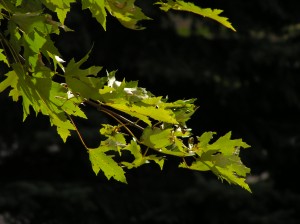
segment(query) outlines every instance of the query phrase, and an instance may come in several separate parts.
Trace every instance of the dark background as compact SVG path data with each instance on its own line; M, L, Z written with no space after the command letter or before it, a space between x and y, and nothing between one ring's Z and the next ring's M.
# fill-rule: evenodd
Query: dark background
M45 117L31 115L23 124L21 105L8 99L6 92L0 96L0 223L31 223L42 224L82 223L86 224L103 223L232 223L282 223L289 224L300 223L300 198L298 178L300 147L300 80L299 76L300 64L300 1L256 0L203 1L199 4L204 7L220 8L224 10L223 16L228 17L238 32L231 31L211 20L184 13L163 13L149 3L139 2L145 9L146 14L155 19L141 23L148 28L139 32L124 28L113 18L109 16L106 33L87 11L83 12L76 6L67 19L67 25L78 32L63 34L61 38L54 37L64 59L80 59L94 46L88 65L100 65L109 71L118 69L117 79L139 80L140 86L145 87L156 95L169 96L170 100L196 98L200 108L188 124L198 136L204 131L216 131L220 136L231 130L234 138L242 138L253 147L241 151L242 160L252 171L249 180L252 193L220 181L211 173L201 173L176 168L177 159L169 158L162 172L157 165L144 166L127 172L128 186L112 180L108 181L102 174L96 177L91 168L87 154L75 134L64 145ZM107 119L97 112L87 111L91 119L80 123L81 131L90 146L97 145L99 141L98 127Z

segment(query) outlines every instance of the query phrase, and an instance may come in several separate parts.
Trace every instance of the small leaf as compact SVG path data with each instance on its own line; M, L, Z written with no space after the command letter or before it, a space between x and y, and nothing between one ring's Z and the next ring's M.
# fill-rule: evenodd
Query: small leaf
M245 189L251 193L252 192L249 186L245 181L245 178L242 178L237 175L229 169L218 167L213 167L212 170L216 175L222 179L224 179L230 184L232 183L237 185Z
M155 128L148 127L146 128L145 128L141 137L141 141L146 145L150 147L155 149L159 149L164 148L173 144L172 139L172 129L161 130L160 128L153 127Z
M65 68L65 72L66 82L68 87L71 91L75 93L79 93L80 97L90 99L99 100L101 97L99 91L104 85L106 78L96 78L96 77L98 73L102 68L103 67L96 66L92 66L86 69L82 69L80 68L83 63L88 59L89 55L89 51L81 60L77 62L76 63L74 59L71 60Z
M89 9L92 14L93 17L101 24L104 29L105 31L106 29L106 17L107 15L105 9L105 3L106 1L85 0L82 0L82 9Z
M56 1L50 0L42 0L43 4L52 11L57 13L57 16L61 24L64 24L65 19L67 14L70 10L70 4L76 2L76 0L54 0Z
M165 158L163 157L159 157L155 155L150 155L146 157L147 160L151 160L155 162L155 163L159 165L160 169L163 170L164 162L165 162Z
M63 72L65 72L65 69L62 63L66 62L64 60L60 58L60 56L50 53L52 52L47 51L48 56L53 60L54 71L57 71L57 64L60 67Z
M122 164L126 166L129 169L136 168L146 163L147 162L147 158L143 156L141 152L141 148L139 144L137 144L137 142L133 140L131 140L130 144L127 145L124 149L124 150L128 150L134 157L134 161L130 162L132 163L126 162L122 162Z
M95 149L90 149L88 150L89 156L92 166L92 168L96 175L98 174L100 170L101 170L109 180L112 176L115 180L125 183L127 183L124 170L113 160L112 156L106 155L102 150L101 146Z
M250 146L244 142L243 143L242 139L233 139L235 140L230 139L231 137L231 132L228 132L227 134L221 137L215 142L207 147L209 149L218 149L222 148L222 153L226 155L231 155L235 153L236 147L249 148Z
M150 20L150 18L146 16L145 15L139 7L135 5L135 0L108 0L106 1L105 2L105 6L108 11L111 15L115 17L119 20L121 24L128 28L133 29L143 29L138 24L139 21L144 20Z
M232 29L230 30L236 31L234 27L231 24L226 17L219 16L219 14L223 12L223 10L218 9L202 8L193 4L194 3L189 2L185 2L181 0L167 0L167 2L161 1L157 2L156 4L162 5L160 7L161 10L167 11L171 9L181 11L185 11L190 12L206 17L210 18L220 23L226 27Z
M5 50L2 49L0 49L0 61L4 62L7 66L10 66L6 56L7 55L3 54L3 52Z
M185 162L180 163L179 167L182 168L186 168L199 171L207 171L211 170L211 166L210 166L206 163L203 162L199 160L194 161L189 167Z
M0 93L4 91L4 90L10 86L13 88L15 88L17 84L18 80L18 78L15 72L16 71L10 71L4 75L8 77L0 83ZM14 101L17 101L19 96L19 93L18 95L16 91L12 96Z

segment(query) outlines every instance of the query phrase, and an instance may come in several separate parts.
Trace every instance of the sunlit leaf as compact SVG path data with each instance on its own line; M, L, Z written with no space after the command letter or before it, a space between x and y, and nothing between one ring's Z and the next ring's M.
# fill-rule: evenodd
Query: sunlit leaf
M165 158L160 156L152 155L148 156L147 155L146 159L152 161L154 161L158 166L159 164L160 169L163 170L163 167L165 162Z
M236 147L249 148L250 146L244 142L243 141L242 139L236 139L232 140L231 137L231 132L228 132L227 134L221 137L215 142L207 147L209 148L207 149L217 149L222 148L222 153L226 155L232 155L234 152L236 148Z
M82 5L82 9L89 9L91 12L93 17L95 17L97 21L101 24L104 29L105 31L106 29L106 17L107 15L105 9L105 2L107 1L101 0L97 1L93 0L81 0Z
M106 103L106 105L121 111L129 114L142 120L149 125L152 125L149 121L148 117L152 118L158 121L166 122L168 123L175 124L179 123L176 120L174 115L171 110L162 109L153 107L137 106L133 104L134 105L129 105L122 103Z
M90 149L88 150L89 156L89 158L92 164L93 171L94 171L96 175L101 171L103 171L103 172L108 179L112 178L112 177L116 180L125 183L127 183L124 170L117 164L112 157L106 154L102 151L101 146L95 149Z
M212 142L215 132L205 132L199 137L193 135L187 123L198 108L195 104L195 99L178 100L171 102L168 97L156 96L144 88L138 86L138 81L128 81L124 78L119 80L116 76L117 70L101 74L102 67L96 66L84 66L84 62L89 62L90 51L79 61L72 59L67 62L64 61L53 39L61 34L61 31L71 31L64 24L73 4L81 3L82 9L87 9L100 25L106 30L107 13L112 15L126 27L132 29L143 29L141 22L150 18L145 15L135 0L80 0L38 0L33 1L11 0L0 2L0 23L5 25L1 34L0 62L8 69L1 79L0 86L0 92L8 90L13 102L21 99L24 120L32 113L48 116L51 125L56 127L57 132L65 143L75 129L88 152L92 167L96 175L101 171L109 179L113 178L126 184L125 169L137 168L148 163L156 163L162 171L166 160L170 156L180 157L181 161L179 167L200 171L211 171L219 178L231 184L235 184L251 192L245 177L250 173L250 169L243 164L240 157L240 149L251 147L240 139L231 139L231 131ZM88 147L75 124L73 117L88 119L86 111L92 108L97 112L109 116L115 124L101 124L99 142L99 147L92 149ZM182 0L165 0L156 2L163 11L174 10L191 12L217 21L230 29L235 30L225 17L219 16L223 10L203 8Z
M135 0L109 0L105 1L105 6L106 8L112 16L116 17L120 22L122 24L126 27L132 29L142 29L141 25L140 27L138 23L138 22L142 20L149 20L150 18L145 15L139 7L135 5Z
M144 144L152 148L158 149L166 147L172 144L172 129L160 130L162 129L158 128L154 127L155 128L147 127L143 132L141 139Z
M5 64L9 66L9 63L7 59L5 54L3 54L3 51L5 50L1 49L0 50L0 61L4 62Z
M99 89L103 87L106 80L107 79L96 78L97 75L99 71L101 71L102 67L96 66L92 66L86 69L82 69L80 68L84 62L88 59L90 51L81 60L77 62L76 63L74 59L71 60L65 68L65 74L67 86L75 93L80 93L81 98L88 98L96 100L98 100L100 97Z
M226 17L219 16L219 14L223 12L224 11L219 9L203 8L197 6L190 2L185 2L182 0L168 0L166 1L160 1L155 4L160 4L160 9L167 11L171 9L181 11L185 11L194 13L202 16L207 17L219 22L220 23L226 27L232 29L230 30L236 31L234 27L231 24Z
M48 8L53 11L57 13L57 16L61 24L64 24L64 22L66 18L67 14L70 10L70 4L76 2L76 0L42 0L43 4Z

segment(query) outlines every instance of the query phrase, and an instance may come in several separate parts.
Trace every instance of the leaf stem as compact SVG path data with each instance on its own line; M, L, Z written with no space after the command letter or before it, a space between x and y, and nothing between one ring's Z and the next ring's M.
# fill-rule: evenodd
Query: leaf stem
M85 150L89 150L89 149L85 143L82 136L81 135L75 123L71 117L68 113L66 113L74 127L76 132L77 132L78 135L80 140L85 148L87 149Z
M130 125L141 130L141 131L145 131L143 130L145 129L136 123L113 111L104 107L99 103L94 102L90 100L86 100L83 102L97 108L97 110L104 112L110 115L110 116L112 115L126 122Z
M107 114L113 118L119 123L128 131L131 136L135 138L136 141L140 143L140 142L137 138L126 125L127 124L125 124L112 114L105 110L100 109L98 110Z

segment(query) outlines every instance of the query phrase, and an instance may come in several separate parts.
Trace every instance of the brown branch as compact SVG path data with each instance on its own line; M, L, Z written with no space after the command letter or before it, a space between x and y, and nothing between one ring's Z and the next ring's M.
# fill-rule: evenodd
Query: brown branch
M141 130L142 131L145 129L136 123L115 112L109 109L104 107L99 103L95 102L91 100L85 100L84 103L94 107L99 111L105 112L106 114L113 115L113 116L118 118L123 121L128 123L130 125Z

